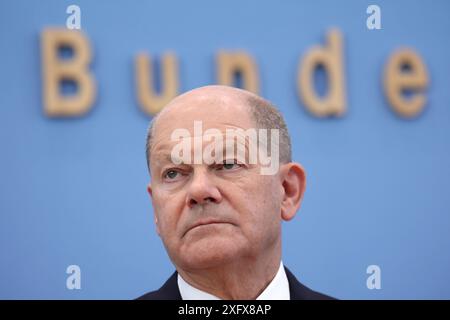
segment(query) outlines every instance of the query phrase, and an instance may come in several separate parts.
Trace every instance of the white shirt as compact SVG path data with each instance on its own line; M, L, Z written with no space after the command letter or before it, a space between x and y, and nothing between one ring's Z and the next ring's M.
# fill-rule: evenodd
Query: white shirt
M277 273L273 279L260 295L255 300L290 300L289 282L288 281L283 264L284 263L280 262L280 266ZM221 299L211 294L198 289L194 287L189 284L178 274L177 281L181 296L183 300L219 300Z

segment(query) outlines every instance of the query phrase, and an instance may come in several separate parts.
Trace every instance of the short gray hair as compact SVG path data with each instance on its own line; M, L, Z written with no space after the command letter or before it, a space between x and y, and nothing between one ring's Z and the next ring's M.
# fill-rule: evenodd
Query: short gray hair
M247 103L252 118L258 128L267 129L278 129L280 134L279 139L279 145L280 163L288 163L292 161L291 140L286 124L281 113L271 102L256 95L246 95L244 99ZM160 112L153 117L153 118L150 122L147 132L146 143L146 152L147 166L150 172L150 152L152 144L152 140L154 133L154 126L161 112Z

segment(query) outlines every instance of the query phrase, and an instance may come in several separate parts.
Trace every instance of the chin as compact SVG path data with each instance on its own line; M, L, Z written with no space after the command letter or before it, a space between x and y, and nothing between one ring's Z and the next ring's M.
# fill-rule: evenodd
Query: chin
M234 260L243 253L243 247L238 243L236 238L222 237L219 235L215 235L189 242L187 245L183 245L180 250L179 258L180 265L187 269L202 269L218 267Z

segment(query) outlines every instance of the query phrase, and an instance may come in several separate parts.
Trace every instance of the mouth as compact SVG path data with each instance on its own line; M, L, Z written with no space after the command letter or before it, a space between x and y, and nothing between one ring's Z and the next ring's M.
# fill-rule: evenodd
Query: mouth
M187 229L183 236L189 232L190 231L194 229L200 228L205 226L216 225L225 224L229 224L233 225L232 223L224 221L216 220L202 220L198 222L194 224L194 225Z

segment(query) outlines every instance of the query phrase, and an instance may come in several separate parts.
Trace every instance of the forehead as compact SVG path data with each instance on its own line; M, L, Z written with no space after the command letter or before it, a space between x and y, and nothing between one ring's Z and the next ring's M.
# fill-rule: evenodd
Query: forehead
M214 128L223 131L229 128L237 128L248 129L255 126L249 112L248 104L245 99L236 95L221 95L215 94L213 95L203 94L199 95L188 96L181 99L177 99L163 110L154 125L153 138L154 145L170 141L171 134L177 129L187 129L194 137L194 122L201 121L203 131Z

